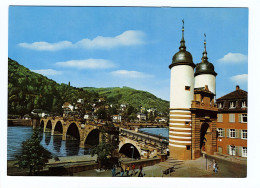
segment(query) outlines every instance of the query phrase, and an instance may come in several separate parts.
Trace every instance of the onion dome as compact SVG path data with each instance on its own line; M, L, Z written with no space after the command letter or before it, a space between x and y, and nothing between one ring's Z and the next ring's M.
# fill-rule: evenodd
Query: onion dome
M187 51L186 50L185 42L184 37L184 20L182 20L183 24L182 31L182 38L180 42L179 52L178 52L173 56L172 60L172 64L169 65L170 70L173 66L180 65L188 65L193 67L193 69L196 65L193 63L193 59L191 53Z
M205 36L204 43L204 50L202 58L202 62L198 63L196 66L195 76L203 74L210 74L216 76L217 74L214 69L214 65L208 61L207 53L206 48L206 34L203 35Z

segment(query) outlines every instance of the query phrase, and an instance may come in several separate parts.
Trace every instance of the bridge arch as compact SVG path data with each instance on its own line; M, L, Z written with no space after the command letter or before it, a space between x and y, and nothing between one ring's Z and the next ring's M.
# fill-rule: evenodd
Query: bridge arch
M99 143L100 134L100 130L98 129L94 129L90 131L86 136L84 140L84 145L92 145L90 146L98 145Z
M119 150L119 153L121 153L125 155L130 158L132 158L132 156L133 154L133 158L137 159L142 157L141 156L139 149L137 149L137 147L133 144L129 143L125 143L124 146L123 144Z
M80 131L76 123L74 122L70 124L67 129L66 133L66 137L69 136L75 139L80 140Z
M54 134L62 134L63 132L63 126L61 122L62 121L57 121L54 127Z
M51 132L52 128L52 124L51 120L48 120L46 125L44 133L45 132Z

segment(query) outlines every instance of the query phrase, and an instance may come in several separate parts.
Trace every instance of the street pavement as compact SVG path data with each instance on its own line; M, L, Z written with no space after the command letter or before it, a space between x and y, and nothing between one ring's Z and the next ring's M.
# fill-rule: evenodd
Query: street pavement
M247 176L247 165L246 160L242 160L234 158L228 158L225 156L207 156L207 158L202 157L196 160L180 161L172 159L168 159L167 161L156 164L152 166L144 167L143 169L144 177L209 177L213 178L218 177L225 177L242 178ZM112 177L112 170L105 170L101 171L97 170L89 170L81 172L75 173L74 172L73 176L84 176L107 177ZM212 163L214 158L218 164L219 170L218 168L218 173L213 172ZM131 169L129 175L124 174L124 177L134 177L138 177L138 173L139 169L136 169L136 174L132 175ZM120 168L118 168L116 177L120 177ZM170 168L173 171L169 171ZM168 168L168 173L166 172Z

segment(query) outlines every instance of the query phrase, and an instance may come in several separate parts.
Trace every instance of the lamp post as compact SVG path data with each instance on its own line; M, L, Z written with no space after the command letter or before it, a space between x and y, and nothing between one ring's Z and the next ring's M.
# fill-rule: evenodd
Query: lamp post
M134 146L130 146L130 147L132 150L132 159L133 161L134 151Z

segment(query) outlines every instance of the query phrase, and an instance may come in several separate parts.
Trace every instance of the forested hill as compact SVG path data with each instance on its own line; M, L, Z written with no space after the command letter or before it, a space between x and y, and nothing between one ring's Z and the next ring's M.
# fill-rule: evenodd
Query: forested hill
M136 90L129 87L121 87L123 88L117 87L101 88L87 87L82 88L86 91L92 91L97 92L100 96L105 98L109 103L116 104L127 104L131 105L136 108L138 108L141 106L145 108L146 109L152 108L156 108L158 112L160 112L168 114L169 104L169 102L161 99L148 92L139 90Z
M147 109L152 108L156 108L157 112L161 112L167 114L169 106L169 102L158 98L152 94L148 92L137 90L127 87L119 88L121 87L109 88L92 88L88 87L84 88L78 88L70 86L66 84L59 84L52 80L40 74L31 71L17 62L9 58L8 61L8 115L21 115L30 114L33 109L40 109L45 110L51 113L55 113L62 114L62 106L65 102L76 103L77 99L84 99L85 103L95 103L100 98L104 98L107 105L111 104L115 104L118 106L121 104L127 104L134 107L138 111L141 105Z
M27 68L21 65L17 62L9 58L8 59L8 115L19 115L30 114L33 109L42 109L50 112L57 113L62 113L62 105L67 101L72 103L81 98L87 101L91 102L98 97L98 93L94 92L83 91L83 89L72 87L66 84L59 84L52 80L40 74L32 72Z

